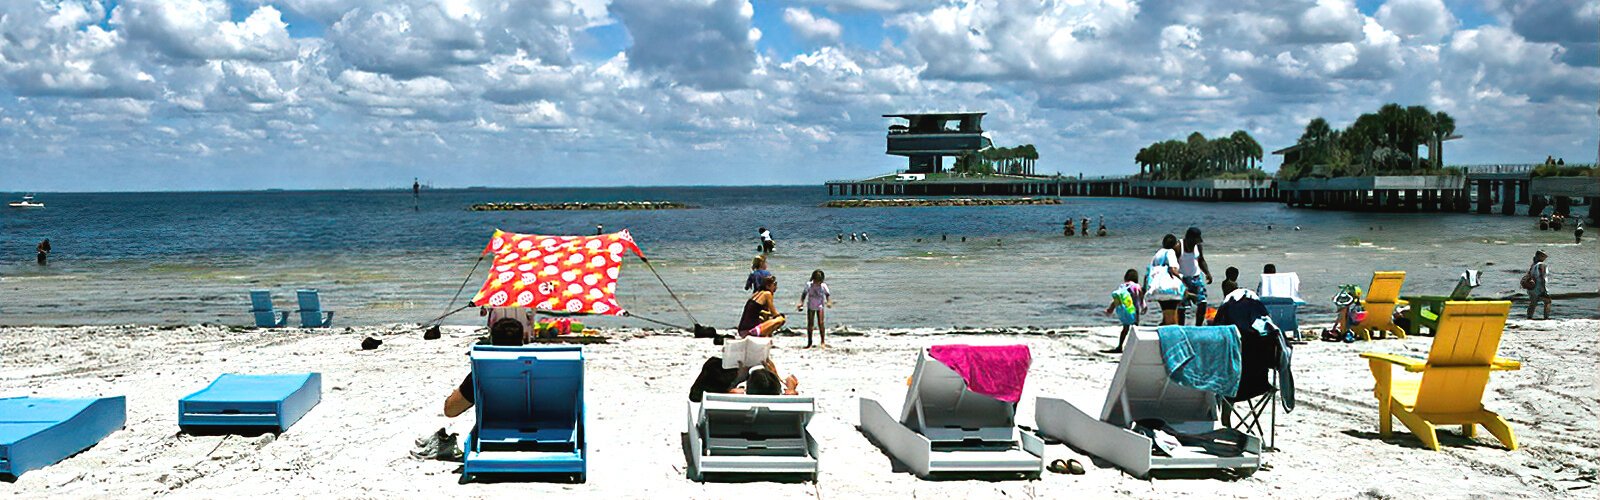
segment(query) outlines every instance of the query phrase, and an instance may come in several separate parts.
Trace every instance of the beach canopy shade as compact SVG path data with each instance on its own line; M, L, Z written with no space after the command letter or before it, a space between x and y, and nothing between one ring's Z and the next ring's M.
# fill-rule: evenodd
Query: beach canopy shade
M625 250L644 258L628 231L592 236L552 236L511 233L497 230L484 250L485 254L493 254L493 263L487 280L473 298L473 305L491 307L522 307L560 314L624 315L625 311L617 302L614 294Z

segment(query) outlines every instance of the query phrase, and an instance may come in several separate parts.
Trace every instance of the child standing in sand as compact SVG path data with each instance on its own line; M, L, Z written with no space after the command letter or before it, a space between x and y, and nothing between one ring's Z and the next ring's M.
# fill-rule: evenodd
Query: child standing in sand
M820 342L816 345L826 349L825 309L831 306L831 293L825 282L825 274L822 270L818 269L813 271L809 282L800 295L800 304L797 304L797 312L803 309L807 312L807 348L813 347L812 340L813 327L818 332Z
M1111 293L1111 302L1104 313L1108 315L1116 314L1122 327L1116 347L1100 352L1113 354L1122 352L1122 346L1131 330L1137 324L1141 312L1140 308L1144 301L1143 291L1139 283L1140 278L1138 272L1132 268L1125 272L1124 281L1118 288Z

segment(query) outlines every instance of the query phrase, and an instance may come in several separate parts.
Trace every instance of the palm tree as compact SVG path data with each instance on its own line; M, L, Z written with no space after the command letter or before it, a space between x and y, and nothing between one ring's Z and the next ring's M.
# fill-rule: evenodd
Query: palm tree
M1264 154L1262 146L1249 134L1242 130L1236 130L1230 135L1230 139L1241 155L1241 159L1245 161L1251 169L1256 168L1255 163L1261 160Z
M1455 132L1455 123L1454 118L1442 111L1434 114L1432 135L1433 143L1430 147L1430 154L1432 163L1434 168L1443 168L1442 143Z

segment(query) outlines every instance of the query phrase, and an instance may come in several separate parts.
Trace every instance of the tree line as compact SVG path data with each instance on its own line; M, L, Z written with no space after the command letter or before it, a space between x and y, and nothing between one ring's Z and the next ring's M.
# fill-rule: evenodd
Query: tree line
M1140 177L1158 180L1185 180L1214 177L1224 174L1259 171L1258 162L1262 159L1264 152L1261 145L1244 130L1237 130L1227 136L1208 140L1201 132L1193 132L1184 140L1170 140L1157 142L1139 150L1135 156L1135 161L1140 165Z
M1325 118L1318 117L1310 120L1296 144L1285 155L1285 162L1278 172L1279 179L1293 180L1308 177L1340 177L1428 173L1440 170L1443 163L1442 143L1452 137L1455 131L1455 120L1445 112L1433 112L1422 106L1403 107L1395 103L1384 104L1376 113L1363 113L1348 127L1341 130L1333 129ZM1430 158L1421 158L1418 149L1424 146L1428 148Z
M1040 158L1037 150L1033 144L1025 144L1013 147L995 147L975 152L969 152L957 157L952 169L955 173L972 175L991 174L1033 175L1036 160Z

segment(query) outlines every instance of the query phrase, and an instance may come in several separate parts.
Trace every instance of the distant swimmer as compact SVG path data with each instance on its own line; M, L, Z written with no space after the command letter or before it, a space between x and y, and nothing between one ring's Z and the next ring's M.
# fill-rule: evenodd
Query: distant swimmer
M865 242L868 241L868 235L866 232L862 232L861 235L861 241Z
M859 239L859 234L857 233L851 233L850 238L852 242L858 241Z
M775 249L775 242L772 237L770 232L764 227L760 227L758 230L758 235L760 240L761 250L764 253L772 253Z
M1099 226L1097 230L1097 236L1102 237L1106 236L1108 232L1106 226L1104 222L1104 217L1103 215L1099 217Z
M1272 224L1271 226L1270 224L1266 226L1267 231L1272 231Z
M1064 223L1063 228L1063 236L1074 236L1075 233L1073 221L1071 219L1067 219Z
M48 255L51 251L51 247L49 239L45 239L36 246L37 256L37 264L42 266L47 265Z
M1080 234L1083 236L1089 236L1089 222L1090 222L1088 217L1083 217L1081 220L1081 229Z
M941 237L941 241L947 241L948 239L948 235L946 234L942 234Z
M1294 231L1300 231L1301 229L1301 227L1299 226L1295 226L1294 229Z
M595 235L600 235L604 234L604 229L602 224L597 224L596 226Z
M1579 220L1576 225L1574 230L1575 244L1581 244L1584 233L1585 232L1582 220Z
M838 243L842 243L844 239L844 237L843 233L838 233L836 237L836 242Z

